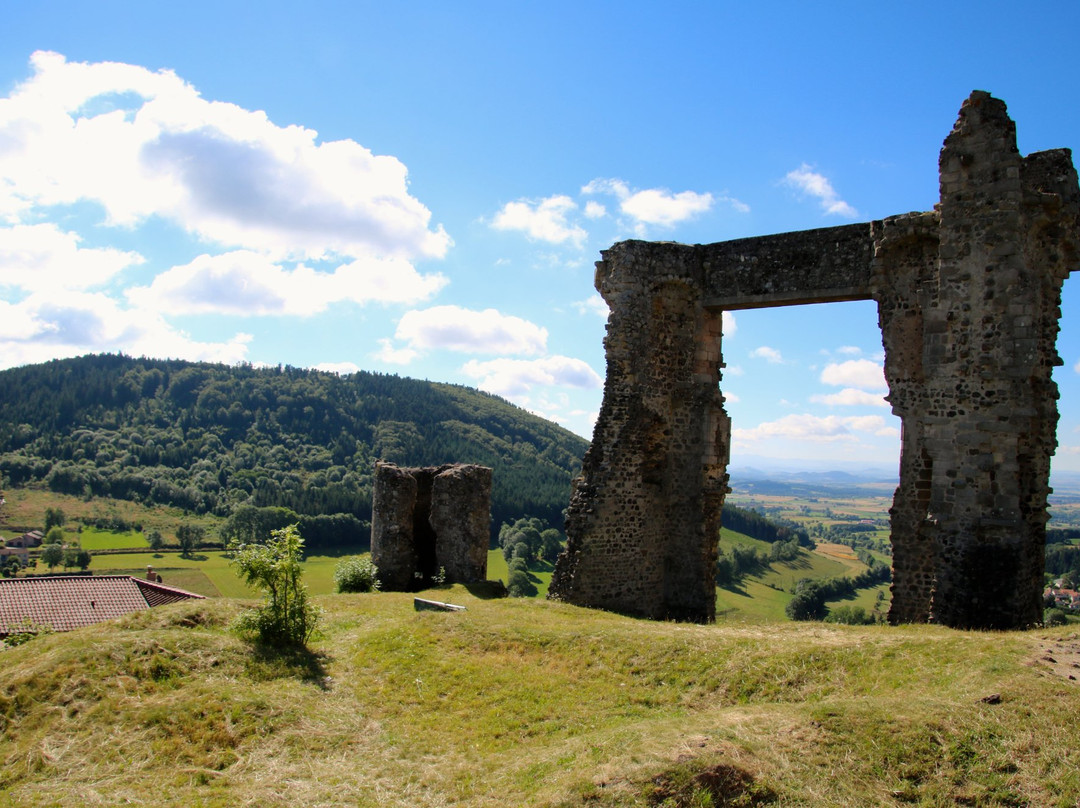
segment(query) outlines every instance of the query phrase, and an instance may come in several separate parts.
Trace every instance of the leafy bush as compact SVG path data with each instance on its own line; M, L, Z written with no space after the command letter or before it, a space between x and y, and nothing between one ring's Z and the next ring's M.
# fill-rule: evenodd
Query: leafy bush
M824 618L824 622L831 623L836 623L848 625L865 625L874 623L873 617L867 614L864 608L855 606L845 605L830 609L828 615Z
M255 634L265 644L280 646L303 646L316 630L322 612L310 602L307 590L302 581L301 561L303 552L303 540L296 527L292 526L271 532L271 538L264 544L248 544L240 546L232 562L246 582L261 588L266 598L263 606L242 614L237 625L241 632Z
M375 592L379 590L379 582L377 578L377 568L368 557L353 557L344 559L335 566L334 579L339 593Z
M527 572L517 569L511 569L509 576L509 582L507 588L508 592L511 597L528 597L535 596L538 592L536 587L529 578Z
M795 595L785 608L785 612L789 619L797 621L810 620L821 620L825 615L826 610L825 601L825 594L818 582L808 579L802 579L797 583Z
M1044 610L1044 625L1048 627L1064 625L1068 623L1068 619L1065 611L1058 608L1052 608Z

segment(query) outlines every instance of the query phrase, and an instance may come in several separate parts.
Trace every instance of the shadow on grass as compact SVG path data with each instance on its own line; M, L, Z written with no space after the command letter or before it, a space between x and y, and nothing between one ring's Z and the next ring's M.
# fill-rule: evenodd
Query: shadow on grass
M725 585L718 585L718 588L735 595L746 597L751 597L747 590L740 585L735 583Z
M479 599L485 600L503 598L508 596L506 588L501 580L494 581L489 580L464 584L465 587L470 594Z
M252 653L246 664L246 671L256 681L269 681L277 679L290 678L298 679L309 684L313 684L323 690L328 690L330 686L330 678L327 674L325 665L332 659L327 653L313 651L305 646L277 646L255 641L250 643Z
M204 554L190 554L180 553L180 557L186 560L203 562L201 561L207 561L209 557Z

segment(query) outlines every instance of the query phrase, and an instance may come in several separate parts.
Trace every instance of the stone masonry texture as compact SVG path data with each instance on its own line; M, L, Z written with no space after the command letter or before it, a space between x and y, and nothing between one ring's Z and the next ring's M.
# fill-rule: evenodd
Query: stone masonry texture
M1061 285L1080 259L1080 192L1069 149L1020 156L1004 102L978 90L965 102L940 154L940 201L931 212L905 214L863 224L702 245L631 241L615 244L597 264L596 287L611 308L605 340L607 375L601 412L567 511L567 547L556 563L549 596L573 603L659 619L711 621L715 618L714 578L720 512L727 492L731 424L722 403L722 311L867 298L878 302L890 404L902 422L900 480L890 512L893 550L891 623L932 622L960 628L1017 629L1041 623L1041 594L1050 457L1056 448L1057 390L1050 373L1061 361L1056 351Z
M411 591L430 584L442 572L447 583L471 583L486 580L490 524L492 469L484 466L456 464L427 468L400 468L390 463L376 462L374 475L371 552L382 588L389 591Z

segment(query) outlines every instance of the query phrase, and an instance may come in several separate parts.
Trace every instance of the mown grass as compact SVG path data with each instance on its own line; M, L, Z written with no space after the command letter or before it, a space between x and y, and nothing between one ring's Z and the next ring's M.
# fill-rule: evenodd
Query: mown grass
M1080 716L1080 685L1049 674L1037 655L1046 638L1080 644L1080 637L1060 630L1020 634L966 633L930 627L851 627L798 624L697 626L646 622L539 600L478 600L458 586L438 594L468 606L462 613L414 613L409 594L339 595L317 598L326 613L324 633L308 653L280 654L246 645L227 629L243 604L226 599L174 605L69 634L45 636L0 655L0 801L11 806L148 804L163 805L555 806L760 805L806 806L985 805L1074 806L1080 797L1080 759L1074 736Z
M102 530L90 527L83 527L77 539L83 548L92 552L107 549L145 549L149 546L143 533L134 531L119 532Z
M175 553L160 553L146 552L98 555L92 558L90 569L99 574L144 574L148 565L161 574L166 585L185 588L180 581L189 580L199 581L198 576L190 573L200 573L210 584L210 588L194 588L189 591L210 596L250 597L255 594L237 575L227 554L221 551L206 551L196 550L188 557ZM333 572L341 557L312 555L306 558L303 564L305 584L313 595L329 594L336 591Z

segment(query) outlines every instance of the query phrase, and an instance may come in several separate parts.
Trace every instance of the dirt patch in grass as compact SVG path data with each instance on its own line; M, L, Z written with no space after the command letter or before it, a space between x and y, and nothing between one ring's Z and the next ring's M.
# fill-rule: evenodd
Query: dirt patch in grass
M1047 639L1040 643L1031 664L1037 668L1046 670L1052 674L1080 685L1080 636L1075 634L1055 639Z

